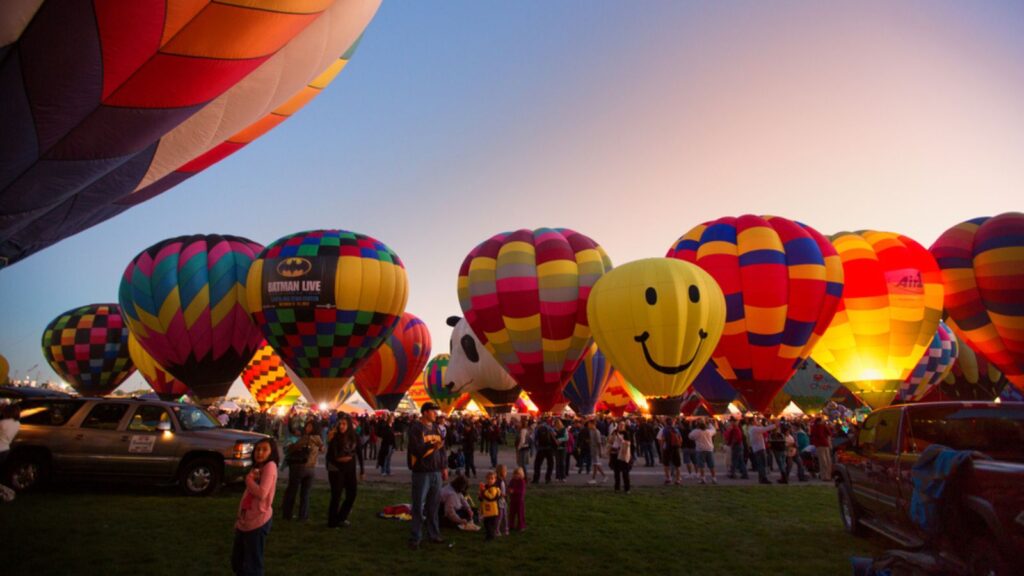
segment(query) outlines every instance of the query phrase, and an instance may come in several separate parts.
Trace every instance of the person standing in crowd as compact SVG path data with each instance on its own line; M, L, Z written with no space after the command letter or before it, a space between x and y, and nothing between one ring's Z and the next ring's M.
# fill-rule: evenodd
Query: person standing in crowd
M815 448L815 453L819 467L819 479L828 482L832 481L832 460L831 431L828 424L820 416L815 418L812 424L810 432L810 442Z
M555 432L547 421L542 420L537 426L534 434L537 451L534 466L533 484L538 484L540 479L542 464L546 462L546 469L545 482L550 484L554 463L554 454L557 442Z
M744 455L744 441L742 427L739 419L733 418L724 435L726 444L729 448L730 458L730 465L728 474L728 478L735 479L737 476L742 479L748 479L748 475Z
M396 441L393 421L394 417L390 415L385 419L383 419L380 427L380 446L378 454L378 467L383 476L391 476L391 459L395 449Z
M591 422L587 422L579 427L576 436L576 449L578 453L577 465L579 474L585 473L589 475L591 473L592 463L591 436L589 431Z
M314 480L316 463L320 454L324 452L324 445L321 439L319 424L312 419L308 419L305 424L304 432L300 439L288 447L286 451L286 460L288 464L289 476L283 504L283 514L285 520L292 520L295 497L298 491L300 501L298 518L301 522L308 520L309 512L309 493Z
M786 455L786 447L785 436L788 430L788 426L784 420L780 422L778 427L769 433L768 442L768 447L771 452L772 457L778 467L779 477L776 481L781 484L788 484L788 478L785 473Z
M614 473L614 490L619 491L622 485L625 494L630 494L630 479L629 475L633 457L631 431L625 426L618 426L611 434L609 438L609 464Z
M786 462L784 478L788 482L791 470L795 462L797 469L797 477L799 482L805 482L808 480L806 471L805 469L797 447L797 442L792 432L792 427L786 430L784 438L786 449Z
M421 418L410 425L407 440L407 462L412 474L412 516L409 546L414 550L419 549L424 521L426 522L429 542L443 543L438 522L439 497L442 482L447 479L447 458L444 448L444 440L436 423L439 407L432 402L426 402L421 409Z
M273 504L278 474L278 449L275 441L269 437L257 442L253 450L253 469L246 475L245 482L246 488L241 500L235 525L235 535L231 559L232 569L236 576L262 576L264 572L264 554L266 539L272 526Z
M758 473L759 483L764 484L771 484L767 477L766 466L766 455L765 434L775 429L776 425L767 425L765 420L762 418L759 425L754 425L748 426L748 441L753 455L754 463Z
M517 467L509 484L508 492L509 494L509 529L516 531L522 531L526 529L525 512L525 495L527 487L525 467Z
M529 462L532 438L525 416L519 422L515 446L516 450L516 466L525 469L529 467Z
M508 492L507 469L504 464L499 464L495 469L497 476L497 483L501 490L501 496L499 503L498 534L505 536L509 535L508 512Z
M488 447L490 458L492 468L496 468L498 464L498 457L499 449L504 440L504 435L502 431L501 421L494 421L488 430Z
M681 484L681 459L680 452L682 445L682 435L677 427L674 419L668 418L664 426L659 432L657 438L660 446L661 460L664 466L665 479L663 484L670 485L674 482L677 486Z
M567 476L566 462L568 438L568 431L564 424L560 418L554 418L555 444L555 448L554 455L555 459L556 479L559 483L564 483Z
M588 484L596 484L597 475L600 474L603 482L608 480L601 464L602 459L604 456L603 443L603 437L594 420L590 420L587 424L586 432L589 437L590 450L592 467L591 479Z
M498 502L501 497L501 490L497 483L497 474L493 471L489 471L486 476L486 483L483 487L480 496L480 514L485 530L485 539L489 541L494 539L497 534L499 511L499 506Z
M702 419L697 422L695 429L691 430L690 436L694 441L696 449L696 458L699 475L699 482L705 485L705 469L709 470L711 481L713 484L717 484L714 457L714 438L716 431L713 425L709 425L705 420Z
M473 421L470 419L464 423L464 431L462 437L462 452L464 456L464 467L466 476L476 478L477 474L475 466L475 449L478 438L478 433Z
M12 405L0 406L0 470L3 470L6 461L10 453L10 447L20 428L20 409L17 405ZM3 487L5 493L13 499L14 491L9 488Z
M655 454L656 434L653 422L649 420L645 419L639 425L637 429L637 440L643 457L645 462L644 467L653 467L655 464Z
M348 517L355 502L358 482L356 468L358 462L361 476L364 468L362 451L355 426L347 415L341 415L333 433L329 438L326 458L329 482L331 489L327 524L329 528L344 527L349 525ZM346 497L339 508L339 502L343 491Z

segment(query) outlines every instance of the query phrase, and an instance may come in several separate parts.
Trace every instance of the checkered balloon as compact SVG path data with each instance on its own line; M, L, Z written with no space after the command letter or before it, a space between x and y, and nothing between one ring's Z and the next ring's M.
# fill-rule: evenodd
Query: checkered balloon
M129 334L118 304L91 304L70 310L58 316L47 326L42 338L42 352L51 367L80 394L102 396L110 393L136 370L130 357L128 343Z

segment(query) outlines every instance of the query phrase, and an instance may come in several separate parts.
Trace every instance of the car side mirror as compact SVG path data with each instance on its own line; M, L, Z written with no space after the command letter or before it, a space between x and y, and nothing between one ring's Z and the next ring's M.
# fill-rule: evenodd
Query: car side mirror
M171 431L171 426L170 422L166 421L160 421L157 425L157 430L159 431L168 432L166 431Z

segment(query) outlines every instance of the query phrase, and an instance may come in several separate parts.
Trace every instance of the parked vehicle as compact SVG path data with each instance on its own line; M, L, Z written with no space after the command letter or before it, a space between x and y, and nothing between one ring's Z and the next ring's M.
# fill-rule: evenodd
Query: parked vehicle
M242 480L252 465L251 455L255 443L266 436L255 433L225 429L203 409L192 405L148 400L56 397L27 399L21 402L21 428L12 445L5 472L8 485L18 490L26 490L50 478L69 477L95 477L127 479L158 483L177 483L189 495L209 495L223 484Z
M942 402L893 406L871 413L859 428L851 443L837 452L833 476L838 490L840 516L847 531L857 535L869 528L909 549L927 547L960 558L972 574L1024 574L1024 403ZM975 451L973 458L952 475L941 504L943 521L940 535L930 537L911 518L911 502L913 497L912 470L924 451L933 444L963 451Z

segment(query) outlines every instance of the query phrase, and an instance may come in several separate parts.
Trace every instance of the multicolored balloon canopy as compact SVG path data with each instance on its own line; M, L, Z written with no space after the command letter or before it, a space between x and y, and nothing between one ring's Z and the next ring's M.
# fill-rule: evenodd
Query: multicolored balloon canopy
M407 393L408 398L412 401L416 409L419 410L423 404L430 400L430 397L427 392L425 386L425 374L421 372Z
M563 390L563 394L576 414L585 415L593 414L595 406L608 383L612 368L602 352L598 348L596 344L592 344L577 367L572 377Z
M950 373L958 356L959 348L957 339L953 332L944 322L941 321L929 347L911 373L906 379L898 397L901 402L920 401Z
M944 379L925 394L922 400L926 402L951 400L956 401L993 401L1009 383L1005 377L995 366L960 339L958 349L958 355L949 372ZM951 319L946 322L958 337L960 333Z
M136 370L130 358L128 344L129 334L120 307L116 304L92 304L73 309L61 314L49 323L42 336L42 353L54 371L80 394L101 396L111 393Z
M896 233L871 231L837 233L831 240L843 264L845 283L843 297L833 320L811 355L817 363L855 393L860 400L874 409L889 405L929 346L937 330L942 311L943 291L937 264L929 252L912 239Z
M595 407L596 412L608 412L617 418L626 413L632 413L647 410L647 402L643 395L625 379L621 373L613 369L606 387Z
M591 342L586 308L591 287L611 266L610 260L601 247L589 237L571 230L542 228L535 230L520 230L498 234L480 244L467 255L459 271L458 292L461 307L475 335L531 397L541 411L548 411L563 400L562 391Z
M448 318L447 322L453 329L450 339L450 361L444 376L446 380L445 387L452 393L469 393L480 407L491 413L505 413L509 412L522 389L479 340L465 319L453 316Z
M424 322L412 314L404 312L392 333L355 374L354 381L357 390L372 408L395 411L403 397L423 370L430 357L431 347L431 339L429 331Z
M156 394L160 399L170 401L176 400L189 393L189 389L184 383L177 379L157 363L149 353L145 350L134 336L129 334L128 346L129 354L133 363Z
M129 263L121 280L119 298L129 329L155 361L188 387L198 403L210 404L223 397L262 343L262 336L242 305L246 276L262 246L246 238L216 235L194 235L164 240L143 251Z
M329 402L394 330L405 307L408 295L406 271L399 256L378 240L362 234L341 230L315 230L288 235L269 245L252 265L246 284L246 307L268 342L309 389L315 402Z
M843 387L841 383L811 359L809 358L802 362L793 375L783 388L783 392L787 394L791 401L806 414L815 415L821 412L825 405L835 394L837 390Z
M938 264L945 289L945 308L958 329L962 340L996 366L1019 389L1024 391L1024 213L1013 212L991 217L978 218L961 223L943 233L930 249Z
M290 378L281 359L269 345L265 342L242 371L241 376L242 381L246 388L257 402L261 410L265 410L277 404L288 397L298 398L301 394Z
M677 415L683 394L704 367L721 337L726 313L725 301L718 285L709 274L694 264L669 258L653 258L627 263L607 273L597 281L590 296L588 315L598 346L615 368L623 373L648 400L654 414Z
M465 406L470 401L470 394L463 392L452 392L447 385L447 372L450 358L449 354L438 354L427 363L424 374L424 386L429 399L435 403L446 415L457 409Z
M725 415L730 413L728 408L729 404L736 400L738 393L721 375L712 361L708 361L689 388L696 391L707 406L710 414ZM684 405L686 400L684 397Z
M835 314L843 288L843 270L835 250L825 237L809 226L780 217L746 215L738 217L725 217L696 226L677 240L666 256L696 264L708 272L717 282L725 296L727 313L724 333L712 357L720 373L743 397L746 404L756 411L764 412L801 363L808 357Z

